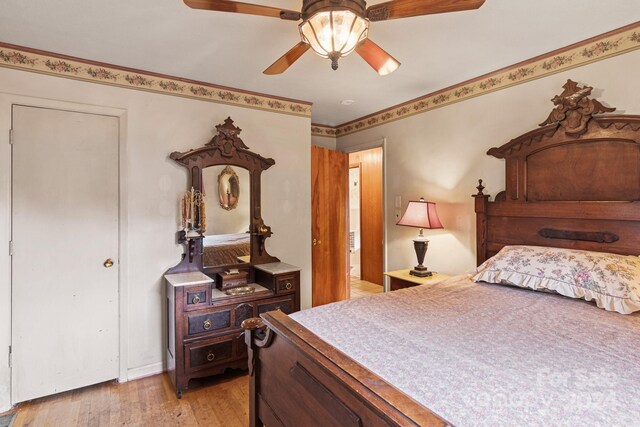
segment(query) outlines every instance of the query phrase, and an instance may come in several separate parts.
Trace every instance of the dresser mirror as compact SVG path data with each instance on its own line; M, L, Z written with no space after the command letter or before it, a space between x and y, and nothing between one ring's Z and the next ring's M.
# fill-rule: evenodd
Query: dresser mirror
M183 152L173 152L169 157L188 169L188 178L187 189L193 188L194 193L201 194L205 207L194 230L183 230L178 232L178 241L184 244L186 249L180 264L172 269L173 273L196 271L202 271L208 274L221 272L233 268L242 268L252 264L261 264L280 261L267 253L265 245L266 239L272 235L271 228L264 224L261 213L261 174L276 163L273 159L263 157L251 151L239 136L241 129L235 126L232 118L227 118L223 123L215 126L216 132L212 139L203 146Z
M215 165L203 168L202 173L203 197L207 211L208 220L204 231L202 259L204 267L217 267L250 262L250 236L249 232L250 224L250 175L247 169L232 166L228 165Z

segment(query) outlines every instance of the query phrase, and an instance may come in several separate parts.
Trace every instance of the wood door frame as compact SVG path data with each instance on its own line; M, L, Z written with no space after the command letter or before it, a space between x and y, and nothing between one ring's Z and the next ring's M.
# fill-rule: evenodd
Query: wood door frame
M14 105L37 108L43 108L116 117L119 121L118 171L119 200L119 267L118 288L119 302L118 307L119 329L119 372L118 381L125 383L128 379L128 313L126 309L129 303L128 246L128 185L126 169L126 151L127 109L108 107L10 94L0 93L0 206L4 207L0 212L0 247L7 245L11 239L12 227L12 152L10 142L10 131L13 122L12 111ZM4 361L5 353L12 344L12 309L11 258L8 251L1 250L0 255L0 313L5 313L3 318L0 318L0 358ZM13 405L12 386L11 382L12 374L8 364L0 363L0 412L10 409Z
M386 137L383 138L346 147L345 147L338 150L349 154L381 147L383 152L382 157L382 198L383 202L382 211L382 223L383 229L382 233L383 237L383 272L387 270L388 255L387 250L388 235L387 224L387 177L386 146L387 142ZM384 292L388 292L390 289L389 278L383 275L384 284L383 285Z

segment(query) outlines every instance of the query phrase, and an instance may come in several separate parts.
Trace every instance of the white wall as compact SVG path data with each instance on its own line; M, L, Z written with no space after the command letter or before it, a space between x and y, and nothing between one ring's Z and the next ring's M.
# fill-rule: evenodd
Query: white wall
M302 267L302 307L309 307L311 298L310 209L310 119L299 117L83 82L8 69L0 68L0 94L11 94L119 108L127 110L123 121L126 150L121 168L126 180L126 196L128 235L128 247L124 250L128 289L123 290L128 296L128 305L121 308L121 318L126 322L127 340L122 357L126 358L129 378L161 370L165 352L165 320L162 279L164 271L179 261L182 250L174 241L178 220L178 198L186 188L187 170L168 158L170 151L181 151L200 146L209 141L215 130L214 126L230 115L242 130L241 137L250 148L265 157L273 157L277 164L263 173L262 211L265 222L273 228L274 236L267 242L268 252L284 261ZM5 248L0 253L0 412L9 406L9 372L5 350L10 344L10 306L9 257ZM6 245L10 232L9 213L10 163L8 137L10 119L6 112L11 107L6 103L0 106L0 241L2 246Z
M421 197L436 202L439 215L444 225L444 230L425 231L430 242L425 263L430 269L447 274L457 274L467 272L475 267L475 214L471 195L475 193L478 178L484 179L488 193L493 195L504 189L504 161L485 155L490 147L499 146L527 131L531 130L546 119L554 106L549 100L562 91L561 87L568 78L594 87L594 96L606 104L618 108L617 113L640 114L640 50L499 91L353 134L338 138L337 149L348 151L349 147L380 138L386 138L385 158L387 177L387 236L388 270L409 268L417 263L411 240L419 231L395 225L394 202L395 195L402 195L403 210L409 200Z

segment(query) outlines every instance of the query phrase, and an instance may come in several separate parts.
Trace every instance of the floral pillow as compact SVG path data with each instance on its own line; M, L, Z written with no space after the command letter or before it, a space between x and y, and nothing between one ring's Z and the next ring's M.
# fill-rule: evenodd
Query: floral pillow
M567 249L531 246L506 246L497 254L478 267L477 273L472 279L477 282L500 283L539 290L554 291L565 296L584 299L588 301L595 300L597 306L606 310L627 314L640 310L640 257Z

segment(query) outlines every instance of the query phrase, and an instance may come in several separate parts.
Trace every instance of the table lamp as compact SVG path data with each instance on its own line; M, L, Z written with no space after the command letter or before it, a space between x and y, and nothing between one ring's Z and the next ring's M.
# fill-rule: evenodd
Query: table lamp
M444 228L441 223L437 215L435 203L426 201L422 198L418 201L409 201L406 209L402 217L397 223L397 225L419 228L419 236L413 240L418 262L418 265L410 271L411 275L419 277L427 277L432 276L432 272L427 269L423 264L429 242L423 234L423 229L439 229Z

